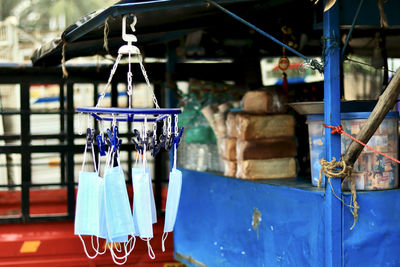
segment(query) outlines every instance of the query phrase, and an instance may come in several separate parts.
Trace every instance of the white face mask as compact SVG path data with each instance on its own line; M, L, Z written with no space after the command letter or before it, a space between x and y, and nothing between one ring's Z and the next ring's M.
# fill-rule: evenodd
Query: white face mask
M167 198L165 215L164 232L162 238L162 251L165 251L165 241L168 235L168 232L172 232L174 227L175 222L178 210L181 191L182 181L182 172L176 169L176 160L177 156L176 151L176 143L174 146L174 163L172 171L170 172L168 190Z
M79 174L79 183L76 204L76 208L74 230L75 235L79 235L81 241L85 252L88 258L93 259L99 254L99 242L98 238L100 231L100 209L99 205L100 191L100 186L101 179L98 175L95 163L94 166L95 172L85 172L84 169L88 147L86 144L81 172ZM91 237L92 248L95 252L94 256L89 255L84 241L81 235L87 235ZM91 144L91 149L94 162L95 160L93 143ZM97 246L94 245L93 239L96 239ZM87 132L91 131L89 128Z
M98 238L100 231L100 212L98 199L99 199L99 178L96 172L79 172L79 182L76 207L74 230L75 235L79 235L83 245L86 255L91 259L96 257L98 253L98 246L97 244L97 248L92 246L96 253L94 256L90 256L87 251L87 249L83 239L80 235L88 235L93 237L97 239L97 243L99 245Z
M108 244L113 260L116 264L122 264L126 262L128 256L133 249L131 242L134 238L135 241L133 219L131 213L129 198L127 193L125 180L123 172L118 161L118 167L106 168L104 182L104 197L107 232L107 236L106 236ZM117 256L115 250L120 253L123 247L125 250L123 256ZM114 244L116 242L123 243L123 245L115 247ZM109 160L113 160L113 155L110 155ZM118 262L117 260L123 259L123 262ZM128 251L128 243L131 248ZM108 165L112 167L112 163ZM129 239L129 235L133 236Z

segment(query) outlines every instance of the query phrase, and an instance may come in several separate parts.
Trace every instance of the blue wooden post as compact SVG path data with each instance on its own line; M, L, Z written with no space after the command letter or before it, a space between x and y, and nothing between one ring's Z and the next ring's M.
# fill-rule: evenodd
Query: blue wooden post
M323 31L326 48L324 52L325 58L324 81L324 96L325 100L324 107L324 120L326 125L340 125L340 84L340 58L339 8L337 2L330 10L324 13L324 31ZM331 187L326 178L325 233L325 249L326 253L325 257L326 267L335 267L342 266L342 204L333 194ZM338 161L341 156L341 152L340 135L336 134L331 134L329 128L325 128L325 158L330 162L334 156ZM341 196L341 179L331 179L332 187L337 196Z

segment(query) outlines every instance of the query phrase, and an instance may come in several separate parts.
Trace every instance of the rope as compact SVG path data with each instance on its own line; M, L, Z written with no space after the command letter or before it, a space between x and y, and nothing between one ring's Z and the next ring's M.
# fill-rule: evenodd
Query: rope
M332 129L331 133L333 134L337 133L338 134L343 134L350 138L354 141L365 147L395 162L400 164L400 161L396 159L373 148L362 142L344 131L342 126L341 125L337 126L334 126L323 124L324 127L330 128Z
M328 177L328 181L331 186L333 194L344 204L349 207L354 217L354 221L353 226L349 229L351 230L354 228L355 224L358 220L358 212L359 206L357 202L357 198L355 184L354 179L351 179L351 173L352 167L346 165L346 163L342 160L338 163L335 158L330 162L328 162L323 159L320 160L321 165L321 169L318 182L318 187L320 187L322 179L322 172L324 172L325 176ZM348 205L340 198L336 195L331 184L330 178L349 178L351 181L351 191L352 197L351 201L352 205ZM352 136L344 131L342 125L334 126L323 124L323 126L332 129L331 134L343 134L350 138L354 141L367 148L395 162L400 164L400 161L371 147Z
M259 28L245 20L237 15L226 9L212 0L205 0L209 3L213 5L225 13L256 31L262 35L268 38L274 42L290 51L299 57L303 58L313 69L317 70L321 73L323 73L323 67L317 60L309 58L299 52L291 47L283 43L271 35L265 32Z
M64 42L63 41L62 52L62 61L61 59L62 66L63 78L68 78L68 73L66 69L65 62L66 61L65 58L65 52L66 44L68 43Z
M389 27L389 24L388 24L386 15L383 8L383 0L378 0L378 7L380 15L380 24L382 28L385 28Z
M319 172L318 187L322 186L321 185L322 177L323 172L328 179L328 182L331 188L333 195L346 206L350 209L354 219L353 224L349 230L353 230L358 219L358 214L359 206L357 201L357 197L354 179L351 179L352 166L348 166L343 160L339 161L336 161L336 158L333 157L332 161L329 162L322 158L320 161L321 167L320 174ZM334 190L331 182L331 178L337 178L350 179L351 183L351 197L350 204L345 203L343 199L336 194Z
M104 29L104 35L103 46L107 53L109 53L108 41L109 27L109 19L112 17L110 16L105 20Z

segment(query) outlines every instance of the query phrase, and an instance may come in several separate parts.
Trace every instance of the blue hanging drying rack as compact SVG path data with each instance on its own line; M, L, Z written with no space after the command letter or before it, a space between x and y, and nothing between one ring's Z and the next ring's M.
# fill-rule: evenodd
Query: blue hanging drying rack
M178 108L160 108L151 86L143 64L143 60L139 49L131 43L138 41L135 35L126 33L126 22L127 16L124 16L122 22L122 39L128 43L119 48L117 57L115 61L107 83L95 107L80 107L76 108L76 112L89 114L99 121L137 122L151 122L155 123L164 121L164 127L167 126L175 130L173 131L169 130L167 136L165 129L158 139L162 140L166 140L168 144L176 143L178 146L183 129L183 127L179 132L176 124L178 116L182 111ZM105 107L101 107L101 103L104 98L106 93L110 87L112 79L116 71L118 65L123 55L128 55L127 96L128 94L128 108ZM143 75L146 81L147 87L151 92L155 108L132 108L132 97L133 93L132 86L131 57L133 55L137 55L142 72ZM154 134L153 142L152 149L153 147L152 155L155 156L158 152L160 148L160 144L157 147L156 135ZM135 26L137 21L136 16L133 16L133 22L130 26L131 30L135 33ZM171 145L162 145L167 150L171 149ZM132 140L137 148L141 147L133 140ZM159 143L164 143L166 141L162 141ZM165 122L168 121L168 125Z

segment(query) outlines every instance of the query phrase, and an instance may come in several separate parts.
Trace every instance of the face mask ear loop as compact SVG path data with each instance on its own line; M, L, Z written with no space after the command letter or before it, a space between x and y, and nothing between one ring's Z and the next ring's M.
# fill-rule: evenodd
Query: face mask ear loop
M114 258L119 260L127 258L128 255L125 250L125 255L123 256L117 256L114 251L114 245L117 243L110 240L112 242L108 243L108 248L109 246L110 251ZM115 250L119 252L123 251L122 250L120 245L120 249L118 250L115 246Z
M173 169L176 169L177 157L177 153L176 142L174 145L174 152L173 157L174 155L174 160Z
M101 162L101 156L99 152L98 156L98 160L97 171L99 178L100 176Z
M137 167L140 155L140 153L138 150L136 153L135 164L136 168Z
M155 255L151 245L150 243L150 239L152 238L147 238L147 244L148 250L148 254L151 259L155 259Z
M115 264L120 265L121 265L125 264L127 260L127 256L121 257L116 256L113 250L113 246L111 246L109 245L113 243L108 243L108 247L109 247L112 258ZM117 259L122 259L125 261L121 262L118 262Z
M107 246L106 248L106 244L104 247L104 251L102 252L99 251L100 243L99 244L99 239L100 238L96 237L97 243L97 249L98 250L94 249L93 240L93 235L91 238L92 243L92 247L96 252L97 253L100 255L101 255L105 254Z
M94 146L92 142L91 147L93 160L94 168L95 172L98 173L98 169L96 165L96 159L94 150Z
M95 252L97 253L93 256L90 256L87 251L87 249L84 241L82 237L81 236L80 234L79 237L83 245L84 251L86 255L89 259L94 259L98 254L98 252Z
M121 165L120 158L119 150L115 152L117 156L117 161L118 165L122 170L121 166L122 167Z
M127 250L127 247L129 243L129 250L127 254L129 255L133 250L135 246L136 241L136 237L132 234L132 235L127 244L126 245L125 249Z
M162 236L162 251L165 252L165 242L168 236L168 232L164 232Z
M115 248L117 252L121 252L122 250L122 246L121 248L120 242L115 242L117 243L113 243L115 244Z
M81 172L84 172L84 168L86 159L87 149L87 143L86 143L84 151L83 159Z

